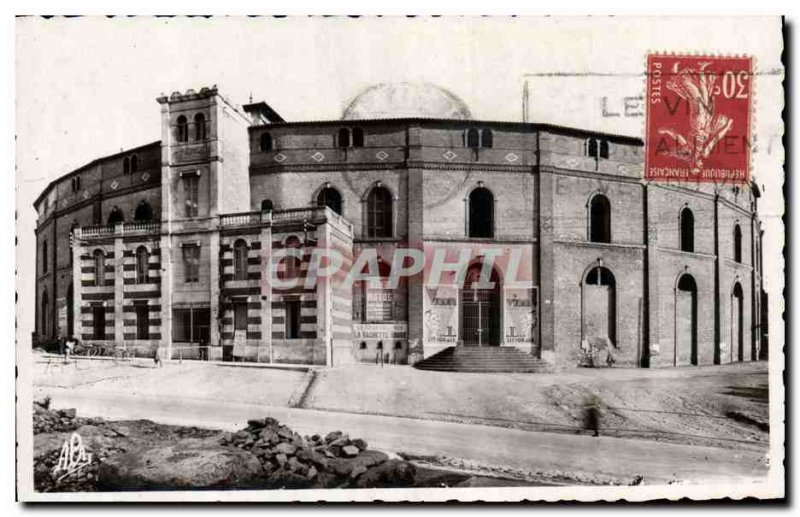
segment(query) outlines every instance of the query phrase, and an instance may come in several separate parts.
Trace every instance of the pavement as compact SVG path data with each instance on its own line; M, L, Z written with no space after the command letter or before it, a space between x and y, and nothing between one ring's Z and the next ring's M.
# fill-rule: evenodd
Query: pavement
M658 442L644 440L529 431L482 425L311 409L280 407L237 400L234 394L224 403L197 397L177 396L170 392L129 394L86 387L39 386L35 388L35 399L49 394L54 408L75 407L81 416L115 419L146 419L165 424L194 426L232 431L242 428L250 418L271 416L303 434L326 433L333 430L339 430L364 439L374 448L422 456L446 457L489 467L508 468L544 477L564 477L586 482L627 482L640 475L647 484L675 482L702 483L730 483L760 481L767 475L768 469L763 452Z

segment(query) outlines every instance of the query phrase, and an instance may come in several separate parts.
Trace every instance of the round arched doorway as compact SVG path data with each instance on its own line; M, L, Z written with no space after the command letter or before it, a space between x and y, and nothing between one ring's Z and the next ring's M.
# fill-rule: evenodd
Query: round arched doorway
M688 274L682 274L677 282L675 296L675 354L674 365L699 365L697 335L697 285L692 275Z
M489 279L481 282L482 263L475 263L468 268L460 293L461 311L461 341L466 346L499 346L500 342L501 315L500 310L500 278L496 270L492 269Z
M582 293L582 338L587 341L594 347L616 346L616 284L614 276L608 268L598 265L588 270L584 279Z

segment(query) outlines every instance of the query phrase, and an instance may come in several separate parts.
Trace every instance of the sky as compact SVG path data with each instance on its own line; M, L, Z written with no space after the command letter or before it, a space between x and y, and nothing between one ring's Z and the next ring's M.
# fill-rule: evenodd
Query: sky
M50 19L18 18L16 24L16 135L17 271L19 336L27 339L33 327L33 303L35 212L31 205L48 182L96 158L160 139L160 113L156 96L214 85L235 104L264 100L288 121L337 119L348 102L367 86L382 82L430 82L446 88L463 99L476 119L522 121L522 89L527 82L529 98L528 120L641 137L644 129L643 107L638 103L646 88L643 74L647 52L754 55L758 74L755 89L753 175L763 192L759 211L766 231L764 246L765 285L771 296L770 315L779 315L783 305L778 294L783 284L782 110L783 105L780 19L776 17L726 19L718 16L702 18L507 17L385 18L157 18L139 17ZM777 339L782 342L782 325L773 325Z

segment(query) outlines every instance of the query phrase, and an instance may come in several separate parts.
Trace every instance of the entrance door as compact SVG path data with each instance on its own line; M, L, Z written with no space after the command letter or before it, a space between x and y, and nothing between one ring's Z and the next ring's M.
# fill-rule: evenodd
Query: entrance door
M489 282L492 286L479 282L482 264L475 264L469 268L460 296L461 306L461 339L464 345L473 346L498 346L500 342L500 298L499 277L493 269Z
M583 337L591 343L609 341L614 345L616 341L615 331L616 327L615 306L615 280L613 274L605 267L596 267L589 272L584 283L583 298Z
M675 330L676 334L675 345L675 365L698 365L697 342L697 323L696 319L697 307L696 299L697 295L695 282L691 275L683 275L678 283L675 304Z

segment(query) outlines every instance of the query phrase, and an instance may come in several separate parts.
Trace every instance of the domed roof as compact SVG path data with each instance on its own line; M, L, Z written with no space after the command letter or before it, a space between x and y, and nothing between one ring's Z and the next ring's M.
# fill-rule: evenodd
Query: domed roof
M434 118L464 120L472 118L470 111L464 102L456 95L445 89L430 83L418 83L401 82L397 83L380 83L366 89L354 98L343 111L342 120L355 120L397 118Z

